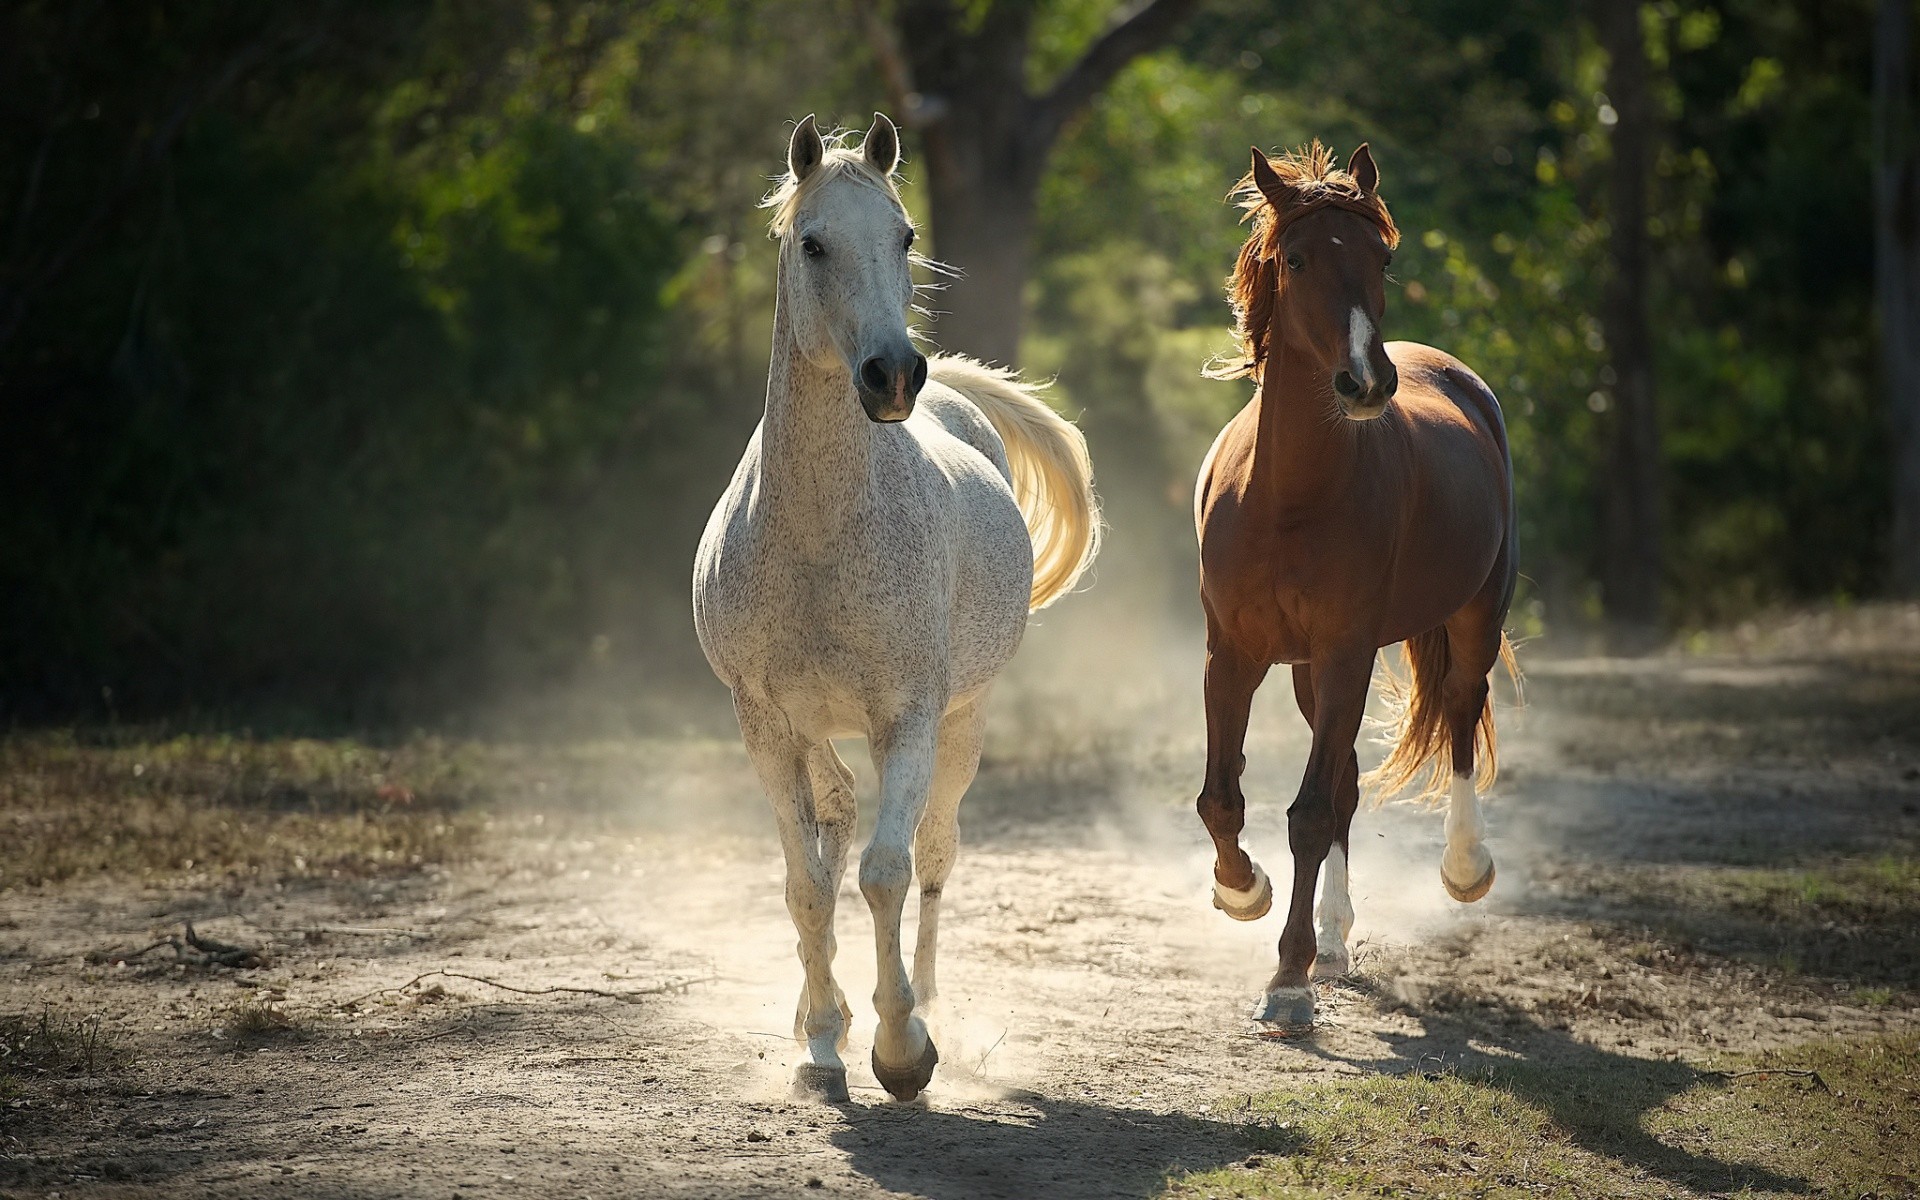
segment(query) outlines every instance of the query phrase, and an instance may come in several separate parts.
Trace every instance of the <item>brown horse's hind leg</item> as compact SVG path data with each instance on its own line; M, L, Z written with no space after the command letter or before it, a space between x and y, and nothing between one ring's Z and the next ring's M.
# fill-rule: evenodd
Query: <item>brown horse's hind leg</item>
M1216 847L1214 904L1237 920L1254 920L1266 914L1272 902L1271 883L1238 843L1244 823L1244 796L1239 782L1244 769L1244 741L1253 695L1266 675L1269 665L1247 657L1210 629L1204 686L1208 739L1207 774L1195 806Z
M1340 978L1350 973L1352 960L1347 942L1354 918L1348 879L1351 862L1350 828L1359 800L1357 755L1351 754L1334 790L1335 844L1328 850L1321 877L1319 900L1315 910L1316 942L1313 976L1322 979ZM1311 665L1298 663L1292 670L1296 704L1310 727L1314 721L1314 709Z
M1503 634L1503 614L1479 602L1460 611L1446 623L1448 668L1442 683L1441 708L1449 733L1453 775L1445 824L1447 843L1441 866L1442 881L1451 896L1469 904L1486 896L1496 879L1493 859L1485 844L1485 826L1476 789L1476 740L1481 722L1487 718L1490 672L1499 658Z
M1314 660L1311 677L1313 696L1313 742L1301 788L1288 812L1289 840L1294 860L1294 874L1287 921L1280 938L1278 967L1255 1019L1280 1024L1302 1024L1313 1020L1313 994L1308 977L1317 951L1311 916L1315 888L1321 866L1338 833L1336 795L1354 761L1354 744L1362 720L1374 654L1371 644Z

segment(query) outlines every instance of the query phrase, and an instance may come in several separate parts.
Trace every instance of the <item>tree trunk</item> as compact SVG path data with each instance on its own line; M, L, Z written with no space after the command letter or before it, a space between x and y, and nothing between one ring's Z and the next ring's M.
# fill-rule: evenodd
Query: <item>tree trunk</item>
M1876 29L1874 75L1874 175L1876 214L1876 284L1880 313L1883 374L1892 426L1894 492L1889 584L1895 595L1920 596L1920 95L1916 97L1910 0L1880 0Z
M862 16L898 117L922 135L931 197L934 254L959 273L927 305L938 315L932 334L940 348L1011 366L1017 364L1039 186L1048 155L1062 128L1133 58L1160 46L1198 4L1198 0L1148 0L1113 25L1044 94L1031 94L1026 85L1026 62L1033 11L1031 0L994 0L983 7L946 0L896 0L890 20L881 14L881 0L862 0Z
M1639 0L1599 0L1598 31L1609 61L1606 91L1617 118L1611 136L1612 159L1607 190L1612 270L1603 300L1603 328L1613 374L1611 436L1603 498L1602 595L1606 618L1626 648L1642 648L1657 634L1661 620L1663 491L1662 453L1647 305L1649 285L1648 179L1654 132Z
M966 353L986 361L1010 366L1016 364L1024 323L1024 299L1034 227L1037 184L997 183L976 177L958 180L934 178L930 193L935 255L960 274L946 280L927 307L938 314L931 338L942 350Z

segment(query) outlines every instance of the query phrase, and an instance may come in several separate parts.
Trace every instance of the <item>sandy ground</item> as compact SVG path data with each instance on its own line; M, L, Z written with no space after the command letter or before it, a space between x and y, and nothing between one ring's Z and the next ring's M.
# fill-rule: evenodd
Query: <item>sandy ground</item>
M1201 766L1197 709L1179 731L990 761L965 813L967 845L949 888L935 1034L943 1062L926 1098L890 1103L865 1067L872 1029L871 923L854 887L842 894L839 973L855 1008L851 1105L831 1107L789 1098L798 974L771 825L737 755L703 753L698 776L637 781L633 815L503 812L485 855L456 869L376 883L142 890L101 878L12 894L0 916L0 1012L99 1013L130 1066L30 1092L0 1112L0 1196L761 1196L1088 1197L1150 1194L1171 1174L1246 1157L1242 1097L1322 1075L1463 1068L1497 1058L1640 1073L1653 1100L1686 1086L1714 1054L1916 1026L1916 932L1786 928L1731 913L1654 911L1592 881L1900 851L1920 845L1920 629L1862 645L1834 635L1683 658L1533 662L1529 709L1503 717L1508 769L1489 810L1500 883L1482 905L1455 905L1439 887L1440 816L1400 806L1362 813L1355 831L1356 975L1321 989L1322 1026L1305 1038L1266 1038L1247 1020L1284 914L1237 926L1207 905L1207 844L1189 805ZM1263 698L1250 751L1250 846L1284 880L1284 816L1306 748L1278 686ZM269 966L244 970L174 966L164 951L123 967L88 964L87 953L142 944L190 919L203 934L267 949ZM233 1004L265 1000L292 1019L292 1028L247 1038L225 1027ZM1712 1172L1666 1155L1648 1170Z

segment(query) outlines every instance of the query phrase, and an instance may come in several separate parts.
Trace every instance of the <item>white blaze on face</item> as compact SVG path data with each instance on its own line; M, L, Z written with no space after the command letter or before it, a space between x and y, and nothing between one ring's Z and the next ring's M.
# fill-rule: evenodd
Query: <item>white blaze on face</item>
M1374 380L1368 363L1367 352L1373 336L1373 325L1361 306L1351 308L1349 328L1349 371L1364 389L1371 390Z

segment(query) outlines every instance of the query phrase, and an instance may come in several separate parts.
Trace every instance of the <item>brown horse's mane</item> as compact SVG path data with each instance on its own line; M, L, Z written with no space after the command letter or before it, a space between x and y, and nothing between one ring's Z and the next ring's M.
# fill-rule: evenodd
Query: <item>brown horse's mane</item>
M1280 237L1289 226L1308 214L1329 207L1338 207L1374 222L1389 248L1396 246L1400 235L1392 217L1378 195L1367 193L1347 170L1336 168L1332 152L1318 141L1268 161L1278 177L1300 197L1284 211L1278 210L1260 190L1250 170L1227 195L1243 209L1253 228L1227 281L1227 292L1234 312L1241 355L1219 363L1205 372L1210 378L1231 379L1259 375L1267 356L1274 310L1284 278L1279 251Z

